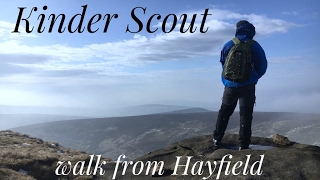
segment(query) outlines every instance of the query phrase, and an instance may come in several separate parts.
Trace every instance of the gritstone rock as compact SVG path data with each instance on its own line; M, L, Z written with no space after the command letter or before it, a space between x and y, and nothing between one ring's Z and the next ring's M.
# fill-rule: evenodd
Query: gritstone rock
M278 145L283 146L288 146L292 144L292 142L286 137L278 134L274 134L273 138L273 142Z

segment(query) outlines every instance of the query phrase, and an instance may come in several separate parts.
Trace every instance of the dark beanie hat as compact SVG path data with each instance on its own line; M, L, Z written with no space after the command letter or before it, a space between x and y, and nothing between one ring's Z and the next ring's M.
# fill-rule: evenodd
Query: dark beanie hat
M238 28L242 25L250 22L246 21L247 20L241 20L236 24L236 28Z

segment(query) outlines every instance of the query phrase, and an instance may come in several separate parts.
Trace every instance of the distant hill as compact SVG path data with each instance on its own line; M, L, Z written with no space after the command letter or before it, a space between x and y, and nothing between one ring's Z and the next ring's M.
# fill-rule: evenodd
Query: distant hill
M0 114L29 115L55 115L59 116L82 117L98 118L105 117L117 117L132 116L145 115L152 114L163 113L188 109L199 109L201 108L186 106L169 105L161 104L146 104L121 108L110 109L102 107L98 108L70 107L52 107L30 106L17 106L1 105L0 103ZM67 120L65 119L59 119L62 120Z
M132 106L116 109L113 110L109 112L106 116L109 117L118 117L131 116L146 115L153 114L164 113L182 110L186 109L190 109L193 107L183 106L168 105L158 104L143 104L145 105Z
M55 115L72 116L89 117L94 118L103 117L102 113L101 112L105 113L105 108L102 107L100 108L77 107L60 107L40 106L22 106L8 105L4 105L0 104L0 114L9 114L30 115L38 114L45 115Z
M29 125L42 123L55 121L70 120L81 119L85 119L85 117L75 116L56 115L44 114L0 114L0 122L1 120L0 126L0 130L6 130L17 127Z
M209 110L202 108L190 108L186 109L179 110L168 112L164 112L164 114L172 114L187 113L197 113L206 112L210 112Z
M134 159L146 153L163 147L186 138L200 135L209 134L213 132L217 116L217 112L202 112L200 113L179 113L159 114L136 116L107 118L89 119L45 123L14 128L12 130L34 136L49 141L57 142L66 147L77 149L92 153L99 154L115 159L122 153L126 154L129 159ZM282 113L260 112L255 112L252 131L254 136L269 137L275 133L279 133L287 136L294 141L301 143L318 145L320 141L320 115L316 114ZM227 133L238 133L239 129L239 113L235 112L229 122Z
M89 117L79 116L66 115L48 114L45 113L52 112L59 112L63 113L69 109L60 110L57 108L37 107L21 106L10 106L0 105L0 113L0 119L1 121L0 126L0 130L5 130L13 128L18 127L35 124L57 121L70 120L85 119L89 119ZM107 111L105 112L105 116L98 116L98 118L105 117L113 117L134 116L151 114L166 113L186 113L205 112L209 111L201 108L192 108L185 106L162 105L160 104L145 104L147 105L132 106L124 108L116 109L109 112ZM70 112L75 111L77 109L71 108ZM32 114L35 112L40 114ZM91 116L93 117L97 118L97 116ZM77 111L83 111L81 109ZM6 114L2 112L8 113Z

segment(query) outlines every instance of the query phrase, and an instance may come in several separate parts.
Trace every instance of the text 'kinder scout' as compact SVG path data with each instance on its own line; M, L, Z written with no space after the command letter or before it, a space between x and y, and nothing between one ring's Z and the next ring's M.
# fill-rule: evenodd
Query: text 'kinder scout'
M203 180L210 178L213 174L213 173L217 171L216 179L219 179L223 171L223 167L225 168L224 175L236 176L240 174L245 175L261 175L263 171L262 172L262 167L264 155L260 155L260 160L253 162L249 169L249 166L251 155L247 155L246 154L247 158L245 162L239 161L235 162L231 167L231 160L233 156L231 154L227 154L219 161L197 161L192 165L189 164L193 156L186 156L187 161L179 162L183 156L176 156L176 162L171 176L182 175L186 176L188 175L197 176L201 176ZM150 175L154 175L157 173L158 177L164 174L164 161L148 161L144 162L140 161L135 162L131 161L122 161L121 159L127 157L122 154L117 159L113 173L112 179L116 179L117 173L119 166L122 166L122 170L121 175L126 175L129 166L131 166L132 171L131 173L136 176ZM85 165L87 161L79 161L73 166L69 160L68 162L62 161L58 161L56 171L55 169L55 174L59 176L69 175L72 171L73 175L104 175L105 171L102 166L106 164L106 161L100 161L102 155L97 155L98 159L94 161L94 155L90 155L90 160L88 163L88 169L84 170ZM209 172L209 175L205 177L203 175L204 171ZM178 174L178 170L183 170L183 174ZM94 169L93 171L89 168L93 165ZM230 161L226 160L228 157ZM93 163L95 162L95 166Z
M86 30L90 33L95 33L99 31L100 27L96 23L104 25L103 29L103 33L107 33L108 28L112 20L116 19L121 17L117 14L104 14L106 15L98 14L94 14L88 21L84 23L85 18L88 5L82 5L82 14L76 14L70 18L69 22L65 22L66 20L66 14L60 14L58 15L54 14L50 14L48 17L45 13L35 14L38 12L38 8L34 7L28 12L26 7L18 7L19 11L15 27L12 33L20 33L20 25L23 26L20 22L24 22L25 24L24 28L26 33L31 33L35 31L38 33L43 33L45 32L52 33L55 26L57 27L57 33L64 33L66 30L70 33L76 33L74 32L82 33ZM125 32L135 33L139 33L144 27L144 23L147 23L145 28L148 33L154 33L158 31L158 28L154 27L150 27L152 22L156 22L162 20L162 24L161 29L163 33L169 33L173 31L176 27L178 20L178 16L174 14L168 14L163 19L162 15L156 13L150 16L147 22L142 22L136 14L142 15L141 14L145 15L147 8L139 7L134 7L131 12L131 16L132 18L138 26L138 29L134 29L130 28L130 24L127 25ZM197 14L193 14L192 19L188 27L185 27L188 18L188 14L182 14L179 18L179 22L181 20L180 33L184 33L188 32L192 33L196 32L197 28L198 28L195 24ZM206 17L213 14L208 14L209 9L205 9L204 14L202 14L202 19L199 31L202 33L206 33L210 27L205 27ZM38 21L38 27L31 25L30 21ZM43 6L42 11L44 12L48 10L48 6ZM49 27L45 27L45 23L50 23Z

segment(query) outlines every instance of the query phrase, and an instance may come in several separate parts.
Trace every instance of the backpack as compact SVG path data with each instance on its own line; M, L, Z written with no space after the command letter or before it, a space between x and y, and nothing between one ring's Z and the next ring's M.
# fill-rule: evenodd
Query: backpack
M222 75L224 78L230 81L237 82L243 82L248 81L251 77L254 65L252 61L252 58L250 46L255 42L254 40L250 40L247 42L241 42L236 36L233 40L234 44L235 44L230 50L225 61L223 70Z

